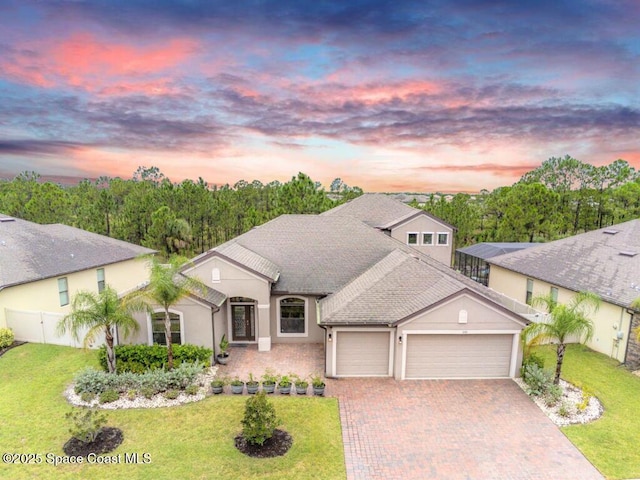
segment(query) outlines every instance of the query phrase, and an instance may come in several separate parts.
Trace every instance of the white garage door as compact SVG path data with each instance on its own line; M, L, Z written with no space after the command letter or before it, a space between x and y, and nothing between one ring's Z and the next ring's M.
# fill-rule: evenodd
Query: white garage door
M389 376L390 332L370 332L340 331L335 333L336 349L336 376Z
M409 379L432 378L488 378L509 377L513 338L512 334L497 335L491 334L446 335L434 334L408 334L406 338L406 355L405 378Z

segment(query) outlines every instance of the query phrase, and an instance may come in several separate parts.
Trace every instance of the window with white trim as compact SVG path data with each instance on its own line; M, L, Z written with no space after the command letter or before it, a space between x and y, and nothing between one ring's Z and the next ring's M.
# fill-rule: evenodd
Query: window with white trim
M99 268L101 269L97 269L97 279L98 293L102 292L105 288L105 273L104 268Z
M442 246L447 246L448 244L449 237L449 233L447 232L438 232L437 235L437 245Z
M423 232L422 235L422 245L433 245L434 243L434 233L432 232Z
M69 299L68 284L67 277L62 277L57 280L59 293L60 306L64 306L69 304Z
M531 305L532 301L533 293L533 287L534 283L533 279L527 279L526 286L526 295L525 300L526 304Z
M151 316L152 344L166 345L165 326L165 312L156 312ZM181 344L181 328L180 315L176 313L170 312L171 332L171 340L172 344Z
M279 309L278 326L278 336L307 336L307 302L304 298L298 297L287 297L279 300L278 305Z
M220 283L221 279L220 270L219 268L213 268L212 271L211 277L212 283Z
M418 233L416 232L411 232L407 234L407 244L410 245L418 245Z

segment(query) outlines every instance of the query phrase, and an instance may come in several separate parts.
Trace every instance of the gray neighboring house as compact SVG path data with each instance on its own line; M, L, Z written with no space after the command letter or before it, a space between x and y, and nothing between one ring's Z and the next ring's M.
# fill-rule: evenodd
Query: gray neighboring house
M121 293L137 287L148 279L148 270L146 262L139 260L141 255L154 253L154 250L61 224L42 225L0 214L0 327L7 326L13 330L17 340L68 345L76 345L69 335L59 337L55 332L55 325L60 318L70 312L70 302L78 290L100 291L107 283Z
M454 263L453 268L468 277L488 287L490 269L488 260L497 256L529 248L533 246L540 245L540 243L504 242L483 242L455 250Z
M630 304L640 296L640 219L631 221L547 243L520 251L488 259L491 266L489 281L490 287L517 300L528 303L534 296L551 294L561 303L568 302L577 291L591 291L602 297L602 304L597 314L592 316L595 327L594 337L586 344L595 350L634 367L640 366L640 348L633 330L640 324L640 316L630 308Z
M322 213L323 216L346 216L354 218L363 222L371 227L375 228L396 239L449 266L451 265L453 249L455 242L455 228L437 217L423 210L411 207L385 194L364 194L344 204Z
M376 376L403 379L434 378L506 378L516 376L521 359L518 337L528 320L519 313L528 313L527 307L517 304L455 272L449 267L388 234L350 215L283 215L196 257L183 270L183 274L199 278L209 287L208 299L192 296L175 305L171 312L175 341L198 344L217 349L223 334L235 345L257 345L258 351L269 351L277 343L323 343L325 347L325 375L335 377ZM141 330L133 342L162 343L162 318L159 310L156 317L141 319Z

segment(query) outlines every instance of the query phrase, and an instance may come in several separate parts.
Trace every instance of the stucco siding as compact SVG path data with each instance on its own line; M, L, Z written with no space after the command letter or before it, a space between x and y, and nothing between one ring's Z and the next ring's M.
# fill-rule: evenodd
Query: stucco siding
M58 278L66 277L70 302L79 290L98 291L97 274L98 268L104 268L106 284L114 288L119 292L124 292L139 285L148 279L148 266L141 258L126 261L37 281L11 287L0 291L0 327L6 326L6 313L5 309L48 312L66 315L70 312L70 305L61 306L58 287Z
M418 233L418 244L410 246L447 265L451 266L454 240L454 234L452 229L436 221L425 215L420 215L391 229L391 236L396 239L406 244L408 233ZM434 234L434 245L422 245L422 232ZM448 243L446 246L442 245L437 245L437 233L448 233Z
M625 358L626 348L631 318L624 308L607 302L605 297L603 298L598 312L590 315L594 325L594 333L592 339L585 344L592 349L623 362ZM527 279L531 277L499 267L492 264L489 281L489 287L522 302L526 300ZM567 303L574 297L576 292L541 280L532 278L533 282L533 297L549 295L552 286L558 288L558 303ZM617 332L622 332L622 341L617 338Z

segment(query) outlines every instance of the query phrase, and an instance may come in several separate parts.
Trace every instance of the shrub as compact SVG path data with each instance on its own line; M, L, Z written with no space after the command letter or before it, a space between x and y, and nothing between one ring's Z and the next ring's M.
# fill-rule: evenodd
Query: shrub
M96 395L95 393L89 392L82 392L80 396L80 397L83 402L89 403L95 399Z
M576 406L580 412L583 412L587 407L590 401L593 396L593 392L585 387L583 387L582 390L582 398L581 402L577 403Z
M12 345L15 339L14 334L12 330L8 328L0 328L0 349L6 348Z
M99 395L99 402L103 404L106 403L110 403L118 400L119 398L119 393L115 390L106 390Z
M72 422L72 426L69 431L73 437L84 443L90 443L94 441L102 428L102 426L106 424L106 416L95 409L89 409L75 410L75 409L65 415L66 418Z
M190 385L185 388L185 393L188 395L197 395L199 391L199 386L194 384Z
M277 418L273 404L268 401L264 392L260 392L246 401L244 417L242 421L243 429L242 435L248 443L255 445L263 445L265 441L272 437L274 431L279 422Z
M558 414L563 417L567 417L570 415L571 411L571 406L566 402L562 402L558 410Z
M523 360L521 371L521 375L525 381L526 371L526 366L533 364L537 365L539 369L544 369L544 358L539 354L533 352L526 356Z
M84 392L94 393L98 395L109 389L115 389L118 381L118 376L99 371L93 368L86 368L77 375L75 379L75 391L80 394Z
M135 399L137 396L137 391L132 389L127 392L127 398L131 401L135 400Z
M140 390L141 395L143 395L146 399L150 399L157 393L159 392L155 391L152 387L142 387Z
M553 383L551 373L544 370L534 363L527 364L523 378L528 387L528 394L534 396L543 395L550 387Z
M178 390L172 389L165 391L164 396L165 398L171 400L177 399L180 393L180 391Z
M563 391L561 387L552 383L552 384L548 386L546 391L544 395L545 399L545 404L550 407L556 405L562 397Z
M167 350L165 346L159 345L149 345L118 345L114 347L116 359L116 372L121 373L126 372L141 373L147 370L161 369L167 364ZM188 344L183 345L173 345L174 359L174 365L177 366L184 363L200 363L209 367L213 350L204 347ZM102 346L98 352L99 363L104 371L108 371L106 355L106 347Z

